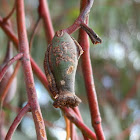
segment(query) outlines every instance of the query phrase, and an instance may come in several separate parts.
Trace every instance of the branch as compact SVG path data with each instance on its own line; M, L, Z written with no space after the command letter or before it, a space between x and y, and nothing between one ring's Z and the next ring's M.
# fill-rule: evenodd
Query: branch
M103 140L105 139L102 128L101 123L101 119L99 110L98 105L97 97L95 88L95 84L94 84L92 68L90 58L89 48L89 44L88 37L85 31L81 29L80 28L79 35L79 44L80 44L84 51L83 55L82 56L82 69L85 82L86 88L88 99L90 110L92 122L92 126L93 126L98 139ZM85 4L86 6L87 0L82 0L81 3L81 8L83 8ZM88 18L86 18L86 25L88 22Z
M91 8L93 4L93 1L95 0L87 0L87 1L84 6L81 10L80 14L73 24L69 27L65 29L63 29L63 31L69 33L67 34L71 34L77 30L81 27L82 27L82 29L86 31L86 32L89 36L93 44L97 44L102 42L102 41L99 37L92 29L88 27L85 23L86 20L85 19L87 18Z
M89 138L92 138L90 139L95 140L96 139L96 135L83 123L82 122L79 118L78 120L78 117L75 112L71 109L64 108L61 110L63 110L68 119L76 125L82 132L83 133Z
M10 127L6 136L5 140L11 140L12 136L16 129L19 124L24 116L29 110L30 108L28 103L26 106L24 106L18 114L17 116Z
M69 140L70 136L70 131L71 127L70 126L70 122L68 118L64 115L65 122L66 126L66 140Z
M46 0L39 0L39 5L38 9L39 13L43 20L44 24L45 31L46 35L46 39L48 42L48 44L52 42L51 41L54 35L54 32L51 19L48 7Z
M80 13L80 14L73 24L69 27L63 30L70 34L74 32L78 29L80 28L81 24L85 22L85 19L88 15L93 4L93 1L95 0L87 0L87 2L84 7Z
M19 47L19 51L24 54L22 61L22 63L24 75L26 87L28 98L28 102L31 108L32 113L35 125L37 135L37 139L40 140L47 140L46 135L45 127L44 123L40 109L39 103L38 103L36 91L35 89L33 75L30 60L29 49L27 35L25 24L25 19L24 4L24 0L16 0L17 14L17 21L18 29Z
M7 22L10 17L11 17L15 10L16 6L16 2L15 0L14 5L12 9L8 15L4 18L3 17L3 22Z
M78 107L76 107L72 109L74 110L74 111L82 122L83 122L82 115L81 117L80 111ZM89 140L87 137L87 135L86 137L84 133L82 133L84 138L84 140Z
M31 56L30 59L33 70L39 79L47 90L49 91L48 84L48 82L45 75L36 63L32 58ZM9 25L3 23L3 21L1 17L0 18L0 25L3 30L7 35L9 38L10 39L12 40L15 45L16 49L18 49L18 42L19 44L18 39L14 33L12 29Z
M9 88L10 88L15 76L16 76L17 73L19 69L20 65L20 61L19 60L16 64L14 71L9 80L3 92L0 97L0 111L2 111L4 101L8 92ZM9 96L10 96L10 95L9 94Z
M29 42L29 46L30 50L31 50L33 39L38 29L39 24L41 20L41 18L39 17L33 29L33 31L31 35L30 41Z
M22 58L23 57L23 53L18 53L18 54L8 61L2 69L0 73L0 83L2 79L6 73L8 69L11 65L12 64L16 61Z

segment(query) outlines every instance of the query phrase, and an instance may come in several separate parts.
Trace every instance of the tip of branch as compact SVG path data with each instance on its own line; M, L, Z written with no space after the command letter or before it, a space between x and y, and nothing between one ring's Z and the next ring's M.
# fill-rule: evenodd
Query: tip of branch
M86 31L86 32L89 36L93 44L103 43L102 42L102 41L100 37L90 28L84 23L82 23L81 26L82 29Z

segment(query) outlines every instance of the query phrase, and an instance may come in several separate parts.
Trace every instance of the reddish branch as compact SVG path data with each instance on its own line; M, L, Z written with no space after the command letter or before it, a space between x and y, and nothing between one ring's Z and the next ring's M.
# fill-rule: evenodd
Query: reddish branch
M1 109L2 109L4 101L6 97L10 87L11 87L12 81L13 83L14 78L16 75L19 69L20 65L20 61L18 61L15 67L14 71L9 80L3 92L0 97L0 101Z
M28 97L28 102L30 106L34 121L37 135L37 139L40 140L44 140L48 139L46 137L45 127L44 123L40 109L39 103L38 103L36 91L35 89L33 75L30 61L29 48L28 42L26 29L25 24L25 17L24 4L24 0L18 0L16 1L17 13L17 21L18 29L19 47L19 51L24 54L23 58L22 59L22 63L24 75L26 87L26 89Z
M16 2L15 2L13 7L9 14L4 18L3 19L4 23L5 22L11 17L15 10L16 6Z
M79 110L78 107L76 107L73 109L81 121L83 122L83 120ZM84 140L89 140L88 137L85 136L84 133L82 133L84 138Z
M44 24L45 31L46 35L46 40L49 42L47 43L51 43L51 41L54 35L54 32L52 24L50 15L48 7L46 0L39 0L39 8L38 9L39 13L43 20Z
M48 82L45 75L36 63L32 58L31 56L30 59L33 70L39 79L45 87L48 91L49 90L48 86ZM3 30L7 35L9 38L10 39L12 40L15 45L16 49L18 49L18 42L19 44L18 39L14 33L12 29L8 24L4 23L1 17L0 18L0 25Z
M89 138L93 139L92 140L96 139L96 135L84 124L82 122L75 113L72 109L70 109L64 108L63 110L65 114L67 117L68 118L72 121L70 122L73 122L82 132L83 133Z
M67 136L66 134L66 140L69 140L70 136L70 130L71 126L70 128L70 122L68 118L64 115L65 122L66 126L66 132Z
M5 140L11 140L13 134L17 127L21 121L24 115L28 112L30 108L29 104L25 105L27 106L24 106L18 114L14 121L13 122L10 128L9 129L7 134Z
M81 24L85 22L85 19L88 15L93 4L93 1L95 0L87 0L87 4L86 2L82 10L83 11L81 11L79 16L71 26L64 30L65 31L70 34L74 32L81 27Z
M31 49L33 40L36 33L38 29L39 24L41 20L41 18L39 17L33 29L33 31L31 35L31 36L29 43L29 47L31 51Z
M85 82L85 86L86 86L88 100L90 109L92 124L93 126L98 139L100 140L104 140L105 139L102 128L101 123L101 119L99 110L98 105L97 97L95 88L95 84L94 84L92 68L90 58L89 47L89 43L87 34L84 30L80 29L79 34L79 42L84 51L83 55L82 56L82 68ZM82 0L81 3L81 10L87 2L87 0ZM88 19L87 17L86 23L88 23Z
M0 73L0 82L6 73L8 69L11 65L12 64L16 61L22 58L23 57L23 53L20 53L18 54L8 61L2 69Z

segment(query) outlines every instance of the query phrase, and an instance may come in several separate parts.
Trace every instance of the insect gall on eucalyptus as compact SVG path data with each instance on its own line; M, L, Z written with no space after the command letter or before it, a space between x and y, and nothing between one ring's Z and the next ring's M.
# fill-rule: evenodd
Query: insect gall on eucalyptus
M75 93L75 76L79 58L83 52L82 48L81 47L76 40L72 38L69 34L61 30L56 32L54 37L52 40L51 44L49 44L45 55L44 66L46 76L49 84L49 88L53 95L56 95L54 103L53 102L54 107L70 107L72 108L78 106L81 101L81 99L76 96Z

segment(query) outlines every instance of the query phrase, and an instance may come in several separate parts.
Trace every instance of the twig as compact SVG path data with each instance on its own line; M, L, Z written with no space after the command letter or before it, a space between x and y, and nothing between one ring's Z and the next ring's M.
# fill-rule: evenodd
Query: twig
M54 32L51 19L48 7L46 0L39 0L39 5L38 9L39 13L43 20L44 24L45 31L46 35L46 40L49 42L47 43L51 43L51 41L54 35Z
M71 140L75 140L75 132L74 125L71 121L70 124L70 134Z
M86 17L88 17L88 15L93 4L93 1L95 0L87 0L87 4L86 2L83 8L82 8L79 16L71 26L65 29L63 29L63 31L68 33L71 34L81 27L82 27L82 29L86 31L90 38L93 44L97 44L102 42L102 41L96 33L90 28L85 24L86 20Z
M2 110L0 113L1 118L0 121L0 139L3 140L4 140L5 136L4 129L3 131L4 126L5 114L4 110L3 112Z
M11 64L12 64L16 61L22 58L23 57L23 53L18 53L18 54L8 61L2 69L0 73L0 81L1 81L7 71Z
M47 90L49 91L48 84L48 82L45 75L36 63L32 58L31 56L30 59L33 70L39 79ZM0 18L0 25L3 30L11 40L12 40L15 45L16 49L18 49L18 42L19 44L18 39L14 33L12 29L9 25L3 23L3 21L1 17Z
M79 110L78 107L77 107L73 108L73 109L78 116L81 121L83 122L83 120ZM89 140L87 136L83 133L82 132L84 139L85 140Z
M95 84L94 84L92 68L90 58L89 48L89 44L88 37L85 31L81 29L80 28L79 35L79 43L83 49L84 52L82 56L82 69L84 77L87 93L88 99L90 110L91 115L92 125L93 126L98 139L102 140L106 140L105 139L102 128L101 123L101 119L99 110L98 105L97 97L95 88ZM86 5L87 1L88 0L81 0L81 9L85 7L83 6ZM86 18L86 25L88 22L88 18Z
M67 136L66 134L66 140L69 140L70 136L70 122L68 118L64 115L64 117L66 125L66 132Z
M17 116L10 127L6 136L5 140L11 140L12 136L16 129L19 124L24 116L29 110L30 108L28 103L26 106L24 106L18 114Z
M38 29L39 24L41 20L41 18L39 17L33 29L33 31L31 35L31 37L29 43L29 49L31 50L32 45L33 41L33 39Z
M18 29L19 47L19 51L24 54L22 61L22 63L24 75L26 87L28 98L28 102L31 108L32 113L35 125L35 126L37 137L38 140L47 140L46 135L45 127L44 123L40 109L39 103L38 103L36 91L35 89L33 76L32 69L30 61L29 49L27 35L25 24L25 19L24 4L24 0L16 0L17 14L17 21Z
M88 15L93 4L93 1L95 0L87 0L87 3L85 3L84 7L81 11L80 14L73 24L69 27L63 30L64 31L65 31L70 34L71 34L81 27L81 24L85 22L85 19Z
M78 120L78 117L75 112L71 109L63 108L63 110L68 119L70 119L70 121L74 123L82 132L83 133L89 138L93 140L97 139L96 138L96 135L84 124L82 122L79 118Z
M20 61L19 60L16 64L14 71L9 80L3 92L0 97L0 111L2 111L3 105L5 99L9 89L14 79L14 78L16 75L19 69L20 65Z
M11 17L15 10L16 6L16 2L15 0L14 5L12 9L8 15L4 18L3 17L3 22L7 22L7 20Z

